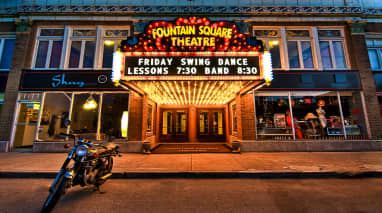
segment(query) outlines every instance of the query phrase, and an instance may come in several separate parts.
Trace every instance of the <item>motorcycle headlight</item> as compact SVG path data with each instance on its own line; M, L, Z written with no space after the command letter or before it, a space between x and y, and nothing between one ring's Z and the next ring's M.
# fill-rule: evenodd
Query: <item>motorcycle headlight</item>
M77 148L76 152L76 156L77 156L81 157L86 155L88 153L88 149L85 145L81 145Z

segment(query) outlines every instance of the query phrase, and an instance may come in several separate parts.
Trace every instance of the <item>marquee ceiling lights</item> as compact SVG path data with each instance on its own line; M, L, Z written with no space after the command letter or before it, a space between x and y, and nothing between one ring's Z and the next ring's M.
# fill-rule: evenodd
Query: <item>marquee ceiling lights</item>
M243 88L247 86L253 82L251 81L135 81L134 83L148 93L149 97L159 104L177 104L184 105L193 104L197 105L202 104L225 104L229 101L234 98L237 93Z

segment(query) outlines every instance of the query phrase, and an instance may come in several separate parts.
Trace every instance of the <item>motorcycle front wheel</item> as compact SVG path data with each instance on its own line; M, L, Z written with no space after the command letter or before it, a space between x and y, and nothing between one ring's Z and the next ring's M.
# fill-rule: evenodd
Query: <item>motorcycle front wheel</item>
M41 210L41 213L49 213L55 206L59 200L62 195L64 194L66 187L67 183L67 179L66 178L62 176L56 186L49 195L44 204Z

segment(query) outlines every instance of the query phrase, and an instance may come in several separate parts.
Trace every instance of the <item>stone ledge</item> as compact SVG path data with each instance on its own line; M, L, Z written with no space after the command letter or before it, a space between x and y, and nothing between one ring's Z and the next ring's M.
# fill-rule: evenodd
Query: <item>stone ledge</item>
M349 141L340 140L332 141L310 141L305 141L242 141L241 148L241 152L329 152L334 151L332 152L363 151L382 151L382 141L365 140Z

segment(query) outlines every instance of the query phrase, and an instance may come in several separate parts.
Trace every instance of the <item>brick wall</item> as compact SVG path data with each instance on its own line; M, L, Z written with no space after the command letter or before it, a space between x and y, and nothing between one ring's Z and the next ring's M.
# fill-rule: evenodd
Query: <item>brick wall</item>
M139 141L143 140L142 126L143 118L142 120L143 110L143 97L134 92L130 92L129 109L129 114L128 133L128 137L129 141Z
M255 140L256 138L255 118L254 105L254 98L252 93L250 94L246 94L241 96L241 110L242 136L242 140Z
M367 25L365 27L365 32L376 32L381 33L382 31L382 23L367 23Z
M21 74L22 74L22 69L25 68L31 53L30 53L33 48L33 40L31 35L33 34L33 29L32 31L22 32L17 32L16 35L15 47L14 51L11 65L6 87L4 102L0 116L0 141L9 141L12 127L13 116L15 111L16 105Z
M14 23L0 23L0 32L4 32L9 33L7 32L12 32L12 33L16 31L16 25L15 27Z
M235 99L236 105L237 124L237 133L233 132L233 136L235 136L238 140L242 140L242 123L241 118L242 120L241 103L241 96L239 95L237 95Z
M365 36L362 34L352 34L350 44L351 42L350 49L351 54L352 52L354 62L356 66L360 73L360 78L362 86L362 90L364 93L365 98L366 106L372 137L373 138L382 137L382 120L380 117L380 110L379 105L376 94L376 87L373 74L371 70L365 39Z

